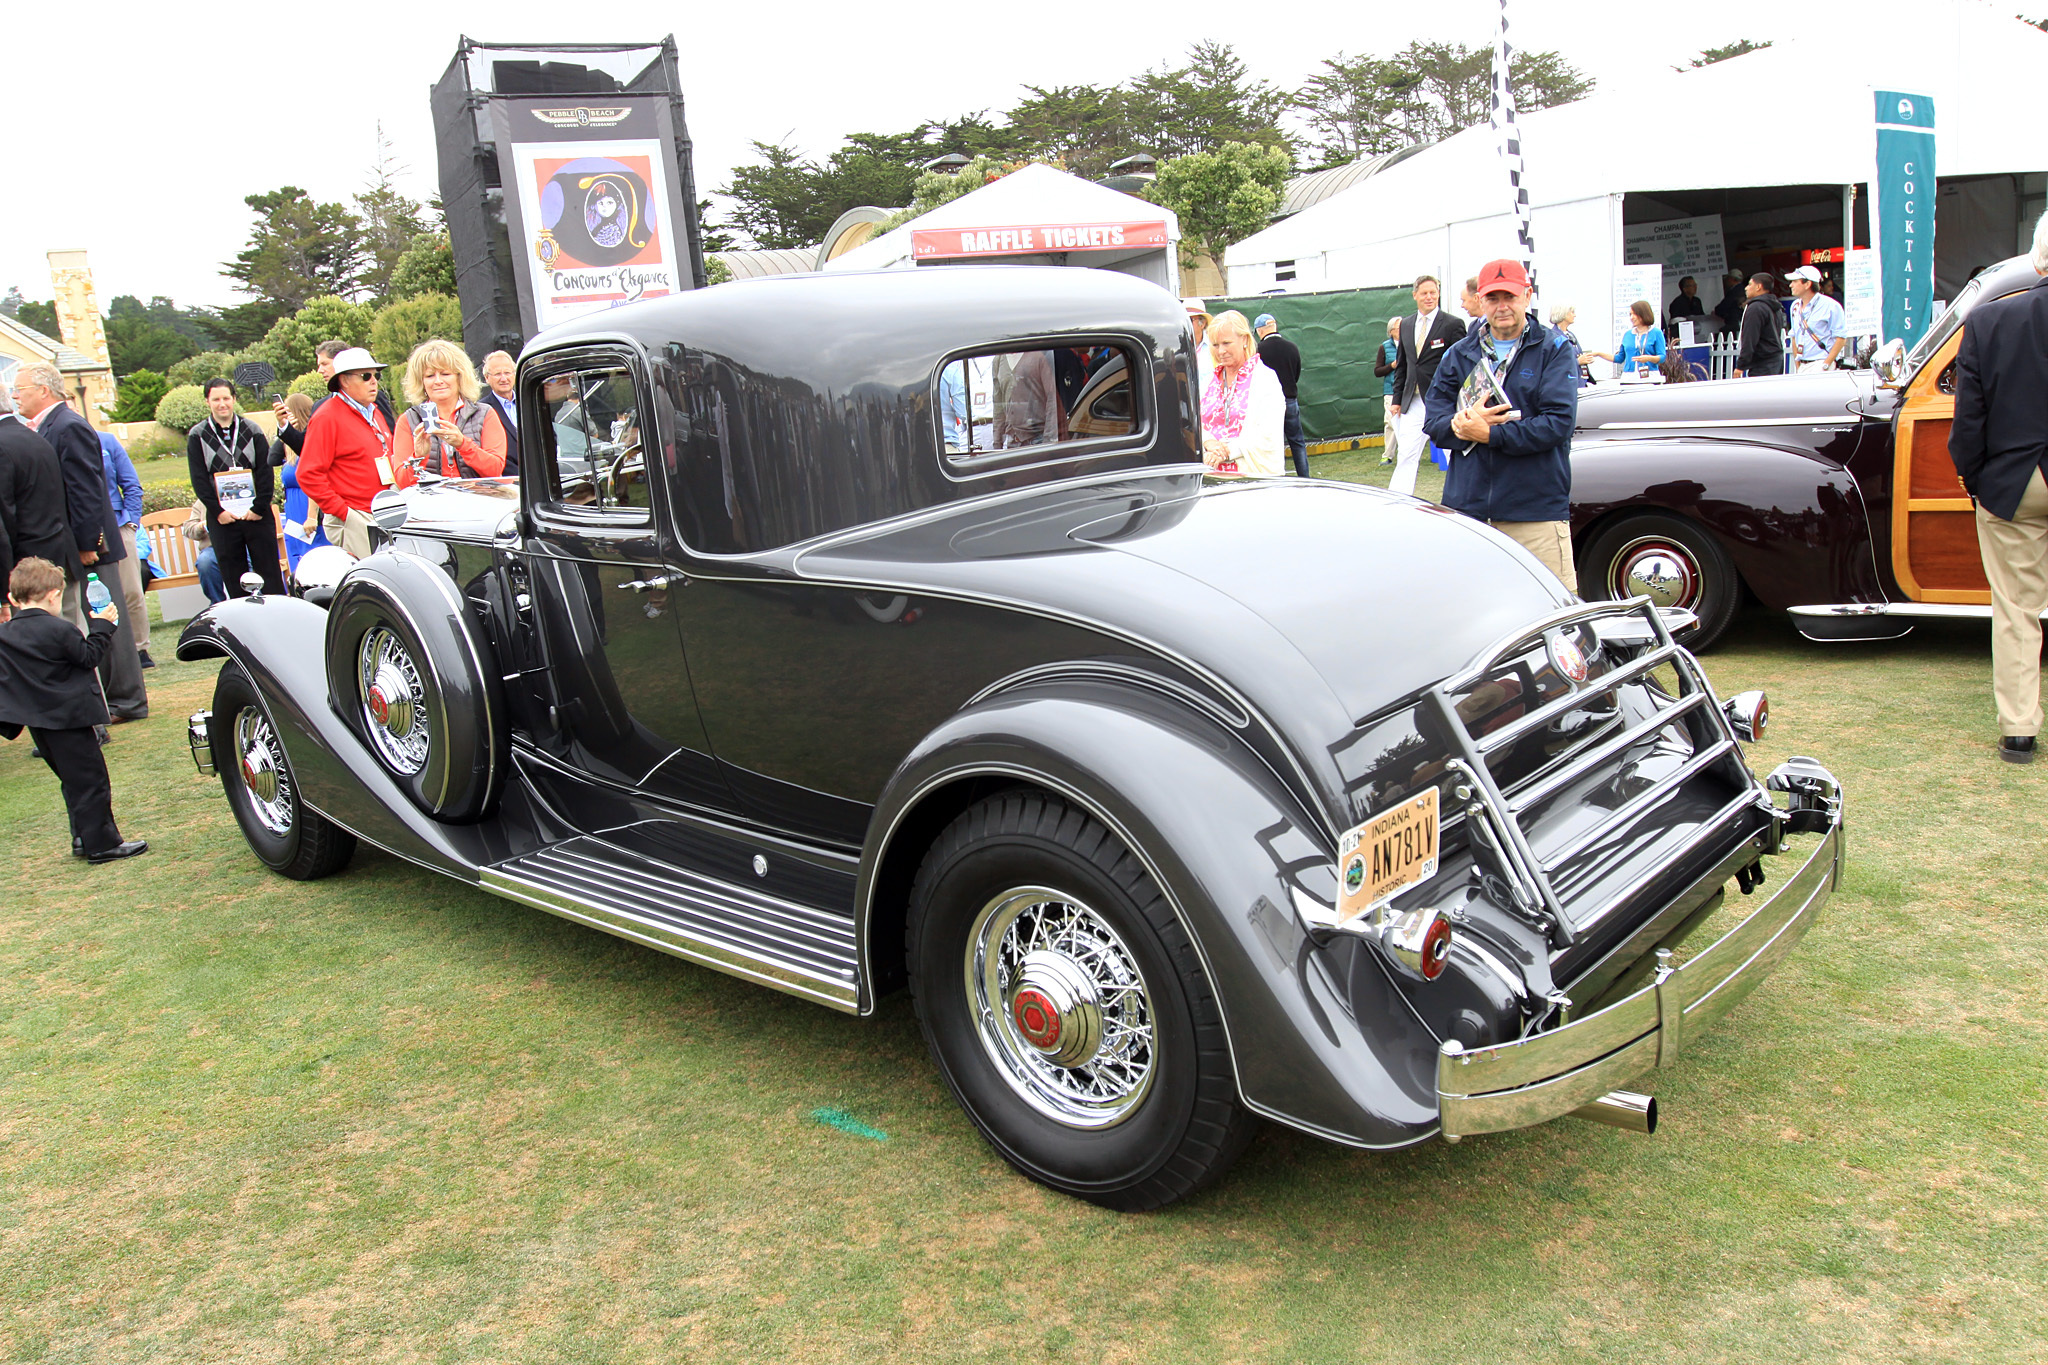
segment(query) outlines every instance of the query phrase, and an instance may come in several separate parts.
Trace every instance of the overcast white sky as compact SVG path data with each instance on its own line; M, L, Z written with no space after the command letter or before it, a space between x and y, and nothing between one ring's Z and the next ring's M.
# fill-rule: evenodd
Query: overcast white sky
M322 200L344 199L364 186L380 119L415 198L433 193L437 175L427 92L452 57L459 35L500 42L647 41L676 32L699 189L707 194L749 159L749 142L790 136L811 155L826 155L848 131L900 131L922 119L1009 108L1027 85L1107 84L1180 56L1198 38L1231 43L1255 75L1290 89L1336 52L1389 53L1416 39L1491 45L1496 0L1438 0L1429 6L1210 3L1056 6L1023 3L912 5L537 3L455 6L430 1L399 10L373 8L381 50L370 58L350 53L351 12L320 5L202 10L128 7L81 52L78 12L59 6L18 6L10 17L5 93L14 117L11 184L0 211L0 290L17 283L31 299L51 295L46 250L86 247L103 309L116 294L167 295L186 305L244 302L218 269L244 246L252 219L243 196L295 183ZM1558 50L1610 91L1736 38L1768 39L1800 10L1757 0L1620 9L1572 0L1509 0L1518 47ZM400 46L384 21L400 12L418 15ZM1761 111L1729 119L1730 136L1754 135ZM1679 117L1729 117L1728 111L1665 111Z

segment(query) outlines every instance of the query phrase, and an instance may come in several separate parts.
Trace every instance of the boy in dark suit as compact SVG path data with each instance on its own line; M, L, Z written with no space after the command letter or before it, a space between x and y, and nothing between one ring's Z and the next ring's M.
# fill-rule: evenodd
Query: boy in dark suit
M147 852L147 842L123 840L112 818L110 781L94 727L105 724L109 715L98 685L97 666L115 639L117 608L112 603L93 614L85 637L60 614L65 583L63 571L48 561L31 555L15 564L7 586L13 614L0 628L0 735L11 740L28 727L44 758L60 782L71 825L74 854L97 865Z

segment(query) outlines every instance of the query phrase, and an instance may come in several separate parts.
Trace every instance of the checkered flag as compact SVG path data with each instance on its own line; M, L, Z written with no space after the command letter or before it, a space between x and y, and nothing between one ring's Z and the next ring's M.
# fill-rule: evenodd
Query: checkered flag
M1529 274L1533 286L1535 279L1533 232L1528 193L1524 181L1524 164L1511 83L1512 48L1509 37L1508 0L1499 0L1500 18L1492 68L1491 106L1490 119L1507 170L1516 218L1521 262Z

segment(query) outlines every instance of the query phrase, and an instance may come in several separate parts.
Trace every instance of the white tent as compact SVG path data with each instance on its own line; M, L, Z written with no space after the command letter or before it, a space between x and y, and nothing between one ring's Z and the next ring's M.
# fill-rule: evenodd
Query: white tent
M822 264L825 271L895 268L967 260L1099 267L1136 275L1178 294L1178 218L1166 208L1043 165L1029 165L943 205Z
M1610 290L1623 256L1623 197L1751 187L1848 186L1869 181L1873 158L1873 88L1928 94L1935 101L1938 177L2039 176L2047 162L2033 95L2048 66L2048 35L1979 0L1936 0L1928 5L1875 0L1839 15L1826 33L1780 39L1774 46L1703 68L1655 76L1520 118L1543 304L1578 306L1580 338L1595 349L1611 348ZM1505 173L1492 129L1482 125L1453 136L1228 249L1231 293L1241 296L1281 287L1290 292L1394 284L1426 272L1461 280L1486 260L1518 253ZM2026 212L2029 191L2006 191L1991 259L2022 249L2010 228ZM1704 279L1700 289L1710 306L1719 293ZM1938 213L1952 212L1946 189Z

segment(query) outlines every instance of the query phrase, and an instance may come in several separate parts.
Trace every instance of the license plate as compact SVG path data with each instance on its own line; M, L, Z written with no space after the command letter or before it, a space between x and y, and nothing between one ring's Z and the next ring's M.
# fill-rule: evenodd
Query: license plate
M1439 792L1434 786L1406 801L1369 819L1340 838L1338 919L1341 924L1362 915L1401 890L1436 874L1439 855Z

